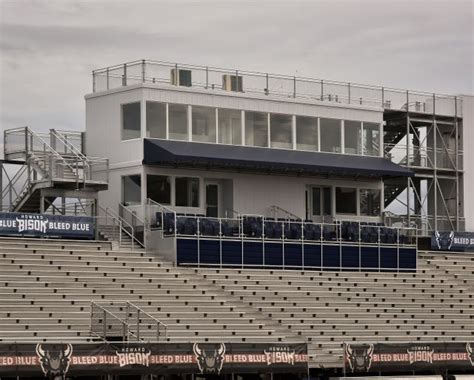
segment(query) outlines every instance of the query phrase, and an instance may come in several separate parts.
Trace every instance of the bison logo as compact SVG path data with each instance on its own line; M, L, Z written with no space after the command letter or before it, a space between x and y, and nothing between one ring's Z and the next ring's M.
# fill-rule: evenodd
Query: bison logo
M206 351L195 342L193 349L197 362L199 369L201 373L214 373L219 374L222 369L224 362L224 357L226 349L225 344L221 343L218 349L215 349Z
M449 232L441 233L437 230L435 233L435 239L437 246L439 250L450 250L454 241L454 233L453 231Z
M71 344L63 345L44 345L39 343L36 347L36 350L42 370L45 376L53 380L63 380L68 371L73 349Z
M346 359L349 363L350 368L352 372L359 371L364 371L368 372L371 366L372 362L372 356L374 352L374 344L366 345L352 347L354 346L348 345L346 347Z
M470 361L472 366L474 366L474 349L471 345L471 343L467 343L466 346L466 350L468 354L468 357Z

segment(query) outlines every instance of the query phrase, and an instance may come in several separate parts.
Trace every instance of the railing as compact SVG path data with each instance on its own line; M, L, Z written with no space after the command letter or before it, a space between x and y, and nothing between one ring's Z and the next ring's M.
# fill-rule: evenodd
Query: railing
M102 229L104 233L108 233L114 237L117 237L119 245L122 245L124 238L129 238L131 242L131 249L133 250L137 247L145 247L144 242L139 239L138 238L136 233L134 227L122 218L111 209L102 207L99 204L98 209L101 215L97 218L98 226L99 230L101 230L101 226L107 228L106 231L103 227Z
M129 209L123 203L119 203L119 208L118 217L125 222L127 226L131 226L132 230L132 234L133 234L136 241L143 247L145 246L145 233L147 229L147 225L145 221L137 215L137 212Z
M454 230L459 231L465 231L465 217L459 217L459 228L457 225L456 217L449 218L444 216L439 216L430 215L410 214L409 216L405 214L397 214L387 211L384 214L384 224L395 227L402 226L407 226L411 228L416 228L418 236L430 236L435 230L435 218L436 220L437 230L442 231L450 231Z
M84 132L74 131L67 131L54 129L50 129L50 134L51 144L53 148L61 154L72 154L84 157L85 159L85 150L83 145L84 141ZM58 139L60 144L57 144Z
M435 110L436 114L449 116L462 115L462 100L454 96L424 92L390 88L329 80L264 73L175 63L150 60L139 60L92 71L93 83L93 92L104 91L125 86L144 83L175 86L180 84L184 86L198 88L213 91L226 91L232 89L242 93L320 101L336 103L381 107L388 109L397 109L430 114ZM191 82L183 83L172 79L171 70L191 70ZM224 76L237 77L241 77L242 88L232 87L225 83Z
M167 339L167 325L143 310L139 307L127 301L126 304L126 320L133 335L137 337L137 340L160 341L162 338Z
M456 162L456 151L453 149L437 148L437 149L420 146L418 147L410 146L409 153L407 157L407 146L400 144L385 144L385 157L395 163L398 164L411 167L430 168L456 170L463 170L463 151L458 149L458 159Z
M300 218L296 215L278 206L274 205L272 205L271 207L270 205L270 210L273 215L273 219L277 219L282 217L283 214L283 218L288 219L294 219L296 220Z
M161 230L163 226L164 222L164 214L168 213L176 215L176 212L171 208L164 205L160 204L149 198L147 198L145 204L145 223L148 230Z
M90 334L104 340L127 341L156 342L167 339L167 325L166 325L137 306L128 301L124 302L101 304L91 301L90 318Z

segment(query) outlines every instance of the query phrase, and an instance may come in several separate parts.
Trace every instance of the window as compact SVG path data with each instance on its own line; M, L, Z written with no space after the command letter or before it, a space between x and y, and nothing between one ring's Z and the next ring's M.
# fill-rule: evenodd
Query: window
M188 140L188 105L172 104L168 104L169 120L169 138L176 140Z
M134 139L135 138L140 138L141 122L141 117L140 102L135 103L122 104L122 140Z
M271 143L271 147L292 149L292 115L270 114L270 127Z
M267 113L254 112L245 112L245 135L246 145L253 146L268 147L268 117Z
M206 107L192 106L192 137L193 141L216 143L216 113L215 108Z
M361 122L345 120L344 125L344 135L345 149L345 153L350 154L361 154Z
M313 187L311 190L312 202L311 200L312 206L312 216L331 215L331 187Z
M222 144L242 145L241 136L241 110L222 109L218 109L218 119L219 137L218 142Z
M166 138L166 103L150 102L146 101L146 123L147 137L156 138Z
M364 122L363 125L363 151L364 155L376 156L380 156L380 148L379 150L380 142L380 125L376 123L370 123Z
M158 203L163 204L171 204L171 182L170 177L166 176L152 175L147 175L147 197Z
M122 176L122 202L126 205L132 205L141 203L141 175L131 175L129 176Z
M357 189L353 188L344 188L336 187L336 214L357 214Z
M300 116L296 116L296 143L297 149L303 150L318 151L318 119L316 118Z
M381 209L381 194L380 190L374 189L360 189L360 211L361 215L370 216L379 216Z
M341 153L341 121L334 119L328 119L320 118L320 130L321 138L320 136L321 144L321 151L324 152Z
M177 206L190 207L199 207L199 178L181 177L177 177L175 183L175 196L176 200L175 205Z

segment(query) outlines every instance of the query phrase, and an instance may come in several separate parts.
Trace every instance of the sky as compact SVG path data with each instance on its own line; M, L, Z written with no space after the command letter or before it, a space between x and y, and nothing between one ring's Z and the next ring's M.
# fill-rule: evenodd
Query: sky
M92 69L141 59L147 59L311 77L449 94L474 94L474 0L433 1L429 0L391 0L235 1L81 0L0 0L0 122L3 129L28 126L41 132L50 128L84 130L85 114L84 95L92 91Z

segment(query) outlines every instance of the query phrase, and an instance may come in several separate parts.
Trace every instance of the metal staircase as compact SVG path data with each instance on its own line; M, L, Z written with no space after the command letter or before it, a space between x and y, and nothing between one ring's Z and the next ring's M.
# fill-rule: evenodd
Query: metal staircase
M5 146L4 163L21 165L12 178L7 175L8 183L3 187L1 195L2 207L11 212L45 212L57 198L96 198L97 191L108 189L108 173L109 165L107 159L90 157L85 156L82 151L82 137L79 147L75 143L80 133L51 130L46 134L39 134L27 127L4 131Z

